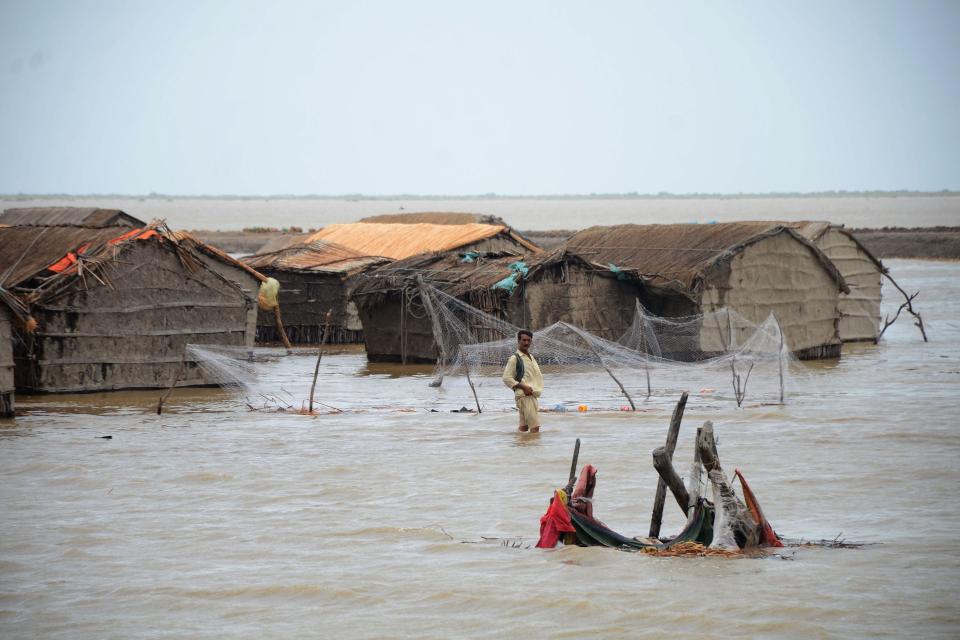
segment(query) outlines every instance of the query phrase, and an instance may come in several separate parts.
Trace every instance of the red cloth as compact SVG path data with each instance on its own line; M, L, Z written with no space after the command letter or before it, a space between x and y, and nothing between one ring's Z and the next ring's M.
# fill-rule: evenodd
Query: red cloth
M551 548L555 547L562 533L575 532L566 506L560 497L560 491L557 491L548 508L540 520L540 536L536 548Z

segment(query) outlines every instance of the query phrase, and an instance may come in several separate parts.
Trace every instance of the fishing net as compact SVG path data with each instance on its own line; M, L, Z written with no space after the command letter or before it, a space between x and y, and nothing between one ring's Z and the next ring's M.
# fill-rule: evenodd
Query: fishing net
M795 360L773 315L757 326L729 308L696 316L665 318L652 315L637 301L631 326L614 342L562 321L535 331L533 353L544 372L552 372L548 402L557 402L557 408L586 400L620 404L622 408L637 409L637 401L655 396L675 397L677 391L694 388L709 393L730 394L739 406L749 395L752 401L783 403L787 392L791 365ZM440 356L432 385L439 386L446 377L464 376L474 394L479 383L501 374L506 360L515 352L518 327L481 311L426 284L420 288L424 306L431 315ZM615 392L612 397L603 390Z

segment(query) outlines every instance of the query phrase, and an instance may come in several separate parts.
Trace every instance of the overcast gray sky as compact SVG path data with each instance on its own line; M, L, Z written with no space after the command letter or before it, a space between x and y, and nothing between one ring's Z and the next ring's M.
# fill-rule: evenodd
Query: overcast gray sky
M661 2L612 1L472 2L170 1L0 1L0 192L168 194L515 194L748 192L960 188L960 1Z

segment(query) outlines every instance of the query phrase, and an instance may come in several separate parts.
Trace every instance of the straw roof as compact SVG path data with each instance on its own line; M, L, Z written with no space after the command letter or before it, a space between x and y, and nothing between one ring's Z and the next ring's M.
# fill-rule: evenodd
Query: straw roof
M215 246L203 242L199 240L186 231L178 231L169 234L176 240L212 258L229 266L246 271L252 276L261 282L267 281L267 277L260 273L253 267L229 255L229 254Z
M97 228L116 227L123 226L133 228L140 228L145 227L146 223L118 209L111 209L76 207L33 207L29 208L12 208L0 213L0 223L13 226L80 226Z
M85 245L89 245L86 253L93 254L101 251L108 246L108 242L130 231L127 227L92 228L71 226L36 227L32 226L13 226L0 228L0 286L8 289L18 285L42 272L69 253L74 253Z
M566 245L567 251L597 265L612 267L642 279L648 284L689 293L697 289L700 282L711 269L727 261L750 245L777 234L788 234L807 247L816 260L822 264L843 289L846 285L834 264L809 240L792 228L768 222L736 222L704 225L692 224L596 226L577 233L569 239Z
M826 221L802 221L798 222L785 222L771 223L789 226L795 229L803 236L812 242L816 244L826 232L832 230L842 234L851 240L867 257L870 261L874 263L881 272L885 272L886 270L881 261L870 251L848 230L841 225L837 225Z
M409 224L422 223L454 225L474 223L508 226L502 218L487 214L451 212L411 212L413 213L386 214L371 216L363 218L358 222L367 223Z
M381 256L393 259L402 259L421 253L451 251L502 234L506 235L522 247L531 251L539 251L538 247L504 225L496 225L475 223L461 224L437 224L425 223L403 224L375 223L331 224L307 238L306 242L321 240L333 242L368 256Z
M339 274L348 275L366 268L390 262L388 258L377 256L367 256L338 244L322 240L316 240L307 244L300 244L269 252L265 252L243 258L243 262L256 269L272 269L285 271Z

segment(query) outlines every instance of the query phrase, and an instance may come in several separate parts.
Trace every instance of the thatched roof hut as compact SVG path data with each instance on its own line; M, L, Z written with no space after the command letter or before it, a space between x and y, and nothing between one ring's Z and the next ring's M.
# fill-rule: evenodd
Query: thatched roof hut
M9 310L4 304L0 303L0 419L14 416L14 392L15 388L14 375L13 342L11 315Z
M306 242L322 240L340 245L361 255L386 257L392 259L403 259L422 253L455 251L511 251L516 253L537 252L539 248L505 225L476 223L456 224L414 223L408 224L361 222L357 223L330 225L309 236Z
M0 227L0 286L5 290L3 301L16 315L15 373L17 389L45 392L96 391L126 388L166 388L179 375L181 385L206 384L192 359L184 357L186 343L252 346L254 337L248 321L253 302L238 286L209 267L197 251L162 227L150 226L141 229L117 228L56 227Z
M422 223L455 225L475 223L508 226L502 218L488 214L452 212L412 212L408 213L385 214L370 216L363 218L358 222L365 223L415 224Z
M331 242L317 240L307 244L301 244L270 252L261 253L243 258L243 262L266 276L274 278L280 283L284 326L291 343L316 344L322 340L327 310L331 311L330 333L326 341L332 343L363 343L363 332L356 308L350 297L353 275L391 261L386 258L364 255ZM273 312L260 311L257 322L257 342L280 341Z
M839 331L841 340L845 342L870 341L875 342L879 334L881 318L882 279L887 268L848 230L833 223L808 221L796 223L779 223L792 225L801 234L816 245L835 265L843 277L849 289L849 293L841 293L839 301L840 324Z
M95 228L117 227L142 228L146 223L120 210L112 209L81 207L31 207L7 209L0 214L0 225L17 226L79 226Z
M651 293L671 300L686 299L699 314L729 307L755 324L762 323L771 311L776 315L791 349L801 358L836 357L840 351L838 299L840 293L848 291L844 278L826 255L793 228L764 222L741 222L705 225L624 225L590 228L573 235L565 245L568 251L595 265L643 282ZM701 348L706 351L714 345L720 350L728 339L715 329L703 328L701 335Z
M353 295L365 331L367 356L370 361L403 361L434 362L438 358L431 322L424 310L417 283L417 278L470 305L499 319L535 330L559 321L567 322L609 339L616 339L630 326L636 298L644 296L642 284L620 279L608 269L592 265L561 250L522 256L500 253L467 252L421 255L392 263L362 275Z

